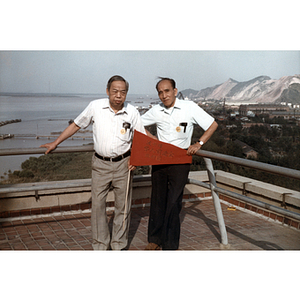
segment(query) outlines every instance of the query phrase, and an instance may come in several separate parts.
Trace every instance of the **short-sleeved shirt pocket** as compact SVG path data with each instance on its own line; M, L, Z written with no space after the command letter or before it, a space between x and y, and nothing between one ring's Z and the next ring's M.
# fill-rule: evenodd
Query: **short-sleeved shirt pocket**
M175 131L178 138L188 138L189 134L189 130L191 126L193 126L194 125L190 122L184 121L180 122L179 121L176 127L175 126Z
M118 121L118 126L117 137L121 140L125 142L129 143L131 142L132 134L132 128L133 126L131 120L130 120L126 118L120 118L119 123Z

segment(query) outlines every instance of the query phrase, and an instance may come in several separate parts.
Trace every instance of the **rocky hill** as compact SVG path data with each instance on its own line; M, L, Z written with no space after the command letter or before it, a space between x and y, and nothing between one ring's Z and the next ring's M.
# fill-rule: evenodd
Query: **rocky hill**
M206 88L199 91L191 90L191 89L180 91L184 96L194 100L209 100L207 99L222 100L225 98L227 103L230 102L265 103L273 103L286 102L294 104L300 104L300 75L295 75L293 76L284 76L277 80L271 78L267 76L260 76L245 82L239 82L231 78L222 84Z

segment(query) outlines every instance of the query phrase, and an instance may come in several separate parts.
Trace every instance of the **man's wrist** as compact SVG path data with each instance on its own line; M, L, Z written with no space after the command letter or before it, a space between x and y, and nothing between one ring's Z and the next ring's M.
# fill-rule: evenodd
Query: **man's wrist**
M204 142L200 140L199 141L198 143L201 145L199 146L203 146Z

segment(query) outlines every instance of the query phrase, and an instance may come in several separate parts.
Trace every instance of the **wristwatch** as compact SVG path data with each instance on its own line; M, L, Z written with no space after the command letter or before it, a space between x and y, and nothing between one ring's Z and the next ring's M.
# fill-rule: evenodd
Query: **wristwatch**
M204 142L200 140L199 143L201 146L205 143Z

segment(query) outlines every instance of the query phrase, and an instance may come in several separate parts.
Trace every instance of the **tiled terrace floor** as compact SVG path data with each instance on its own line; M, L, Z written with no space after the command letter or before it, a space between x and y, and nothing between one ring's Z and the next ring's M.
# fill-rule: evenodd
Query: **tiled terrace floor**
M85 212L70 212L59 215L43 216L36 218L11 221L7 221L0 223L0 250L92 250L91 241L91 234L90 211ZM300 250L300 231L262 218L258 216L239 210L228 210L226 205L222 203L222 208L228 236L229 250ZM220 250L220 237L219 230L212 200L203 200L205 201L189 202L185 203L181 214L182 220L182 225L180 245L179 250ZM147 244L147 228L149 212L149 207L144 208L132 208L132 214L128 250L143 250Z

